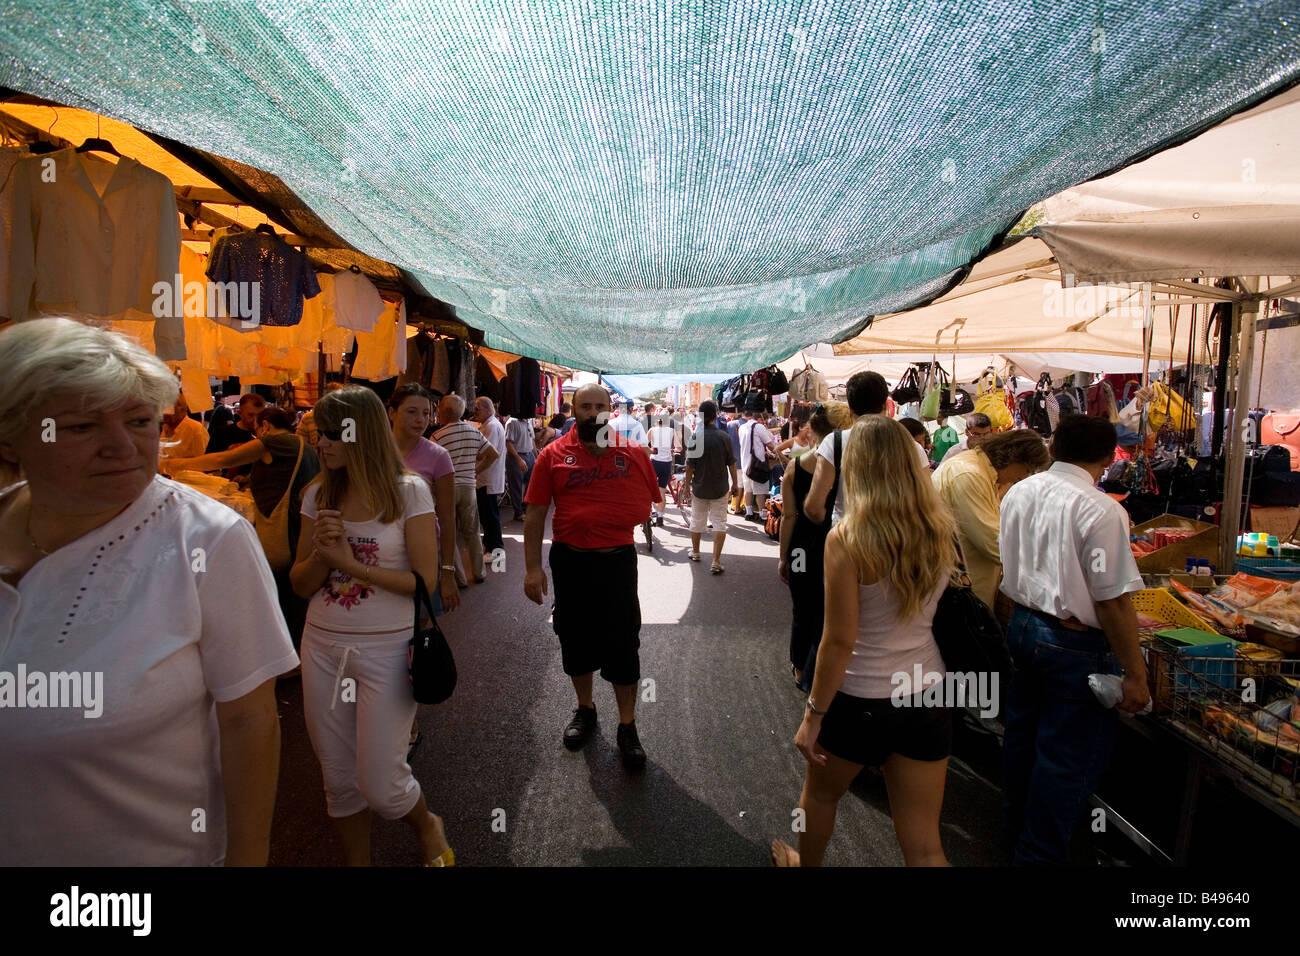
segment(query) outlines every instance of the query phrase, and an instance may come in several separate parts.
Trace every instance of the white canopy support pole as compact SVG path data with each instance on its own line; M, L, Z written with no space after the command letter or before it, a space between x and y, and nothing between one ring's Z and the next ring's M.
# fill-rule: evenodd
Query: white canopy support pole
M1230 573L1236 569L1236 540L1241 528L1240 513L1243 497L1246 444L1246 425L1249 421L1251 379L1253 374L1253 357L1259 299L1255 298L1232 304L1233 329L1236 335L1232 345L1228 366L1228 380L1233 383L1231 427L1225 432L1228 443L1223 508L1220 524L1219 573ZM1257 277L1238 277L1236 281L1249 293L1256 293L1259 284Z

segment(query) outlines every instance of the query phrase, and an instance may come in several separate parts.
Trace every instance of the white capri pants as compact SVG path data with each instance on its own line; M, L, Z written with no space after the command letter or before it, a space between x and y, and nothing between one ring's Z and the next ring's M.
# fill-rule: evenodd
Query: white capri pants
M755 481L747 476L742 478L743 484L743 490L753 494L766 496L770 494L770 483L766 481L760 482Z
M398 819L412 811L422 792L406 760L411 728L417 709L410 682L408 660L409 627L405 633L355 636L326 631L307 623L301 644L302 680L306 724L311 742L322 768L328 813L331 817L347 817L369 808L385 819ZM344 699L344 679L355 680L355 701Z
M714 535L725 534L727 530L727 504L729 499L725 497L714 499L702 499L696 496L692 501L691 525L690 529L691 533L702 534L706 531L708 524L712 523Z

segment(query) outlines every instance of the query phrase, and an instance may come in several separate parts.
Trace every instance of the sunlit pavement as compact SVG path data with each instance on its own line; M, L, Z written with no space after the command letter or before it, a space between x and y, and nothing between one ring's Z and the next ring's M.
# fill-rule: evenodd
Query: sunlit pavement
M456 655L461 682L449 703L419 709L424 738L412 763L432 810L442 816L459 865L768 865L767 846L774 836L793 842L791 827L803 776L803 762L793 745L805 698L794 685L788 664L789 596L776 574L776 547L759 525L732 518L720 576L710 575L707 536L700 564L688 561L689 537L680 511L672 506L649 554L638 531L643 685L636 724L649 761L640 775L623 771L614 740L618 717L610 687L597 678L598 735L580 752L566 751L560 737L575 705L549 618L551 605L536 606L523 597L522 521L505 524L506 569L462 593L462 608L439 619ZM320 772L306 735L298 680L280 682L283 754L272 851L273 865L340 865L343 856L326 817ZM942 825L945 851L953 865L1001 864L998 828L1000 801L995 760L977 759L978 773L956 758L950 764ZM842 801L826 864L844 866L901 865L881 775L867 770ZM372 852L376 865L413 865L420 862L414 839L403 823L375 820Z

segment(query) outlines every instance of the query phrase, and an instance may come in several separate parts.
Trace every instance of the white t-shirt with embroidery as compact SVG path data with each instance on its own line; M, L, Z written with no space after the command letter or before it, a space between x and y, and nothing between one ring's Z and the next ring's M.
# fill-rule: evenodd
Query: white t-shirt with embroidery
M0 707L0 861L8 865L135 866L217 865L225 861L226 825L215 703L236 700L298 664L276 597L276 587L253 526L228 507L168 478L156 477L136 501L113 520L37 562L14 587L0 580L0 681L13 680L21 668L31 673L102 673L102 697L88 713L84 696L81 707Z
M326 581L309 600L306 622L324 630L347 635L410 633L413 627L413 598L370 585L366 587L343 571L332 569ZM403 475L400 481L404 505L403 516L389 525L374 519L363 522L344 521L344 529L355 559L365 565L400 571L412 571L406 544L405 521L416 516L436 512L428 483L416 475ZM317 499L320 483L314 483L304 490L301 514L315 520L318 514ZM438 582L426 582L426 586L436 588Z

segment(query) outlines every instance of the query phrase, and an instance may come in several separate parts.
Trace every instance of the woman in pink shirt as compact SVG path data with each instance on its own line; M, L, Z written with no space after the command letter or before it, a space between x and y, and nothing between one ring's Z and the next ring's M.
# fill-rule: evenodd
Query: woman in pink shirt
M439 585L440 613L456 609L460 601L455 572L456 554L454 466L449 453L439 445L423 437L431 424L433 414L432 395L416 382L397 386L388 402L388 413L398 451L407 468L424 478L435 500L436 522L439 530L440 562ZM422 740L417 717L411 728L409 743L412 753Z
M397 387L388 401L388 413L399 454L408 468L425 479L434 498L439 535L440 555L439 594L443 612L455 610L460 602L455 575L455 511L454 466L449 453L439 445L423 437L433 420L433 407L430 393L419 384L409 383Z

